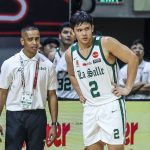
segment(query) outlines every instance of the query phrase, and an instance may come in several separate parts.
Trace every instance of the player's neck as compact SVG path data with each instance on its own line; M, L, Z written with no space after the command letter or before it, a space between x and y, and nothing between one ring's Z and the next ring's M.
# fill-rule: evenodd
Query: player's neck
M78 42L79 48L81 51L85 51L91 49L91 48L93 44L93 38L91 38L91 40L87 43L85 44Z
M61 47L62 54L63 53L68 49L70 45L62 44Z

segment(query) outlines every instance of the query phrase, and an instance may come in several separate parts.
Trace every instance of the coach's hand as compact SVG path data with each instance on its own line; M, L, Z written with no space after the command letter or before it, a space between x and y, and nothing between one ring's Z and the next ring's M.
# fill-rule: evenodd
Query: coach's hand
M56 125L52 125L50 131L49 135L48 144L52 144L54 142L57 137L57 126Z

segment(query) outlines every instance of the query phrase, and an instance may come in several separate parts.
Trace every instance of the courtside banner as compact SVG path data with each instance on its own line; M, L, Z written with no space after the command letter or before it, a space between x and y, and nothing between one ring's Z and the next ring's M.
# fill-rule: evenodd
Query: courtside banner
M57 132L58 137L55 142L51 145L48 144L48 136L46 139L45 150L50 150L48 149L55 150L84 150L83 140L82 135L82 113L83 109L82 106L79 101L59 101L59 114L58 118L60 125ZM150 122L150 101L126 101L127 116L126 135L126 139L125 144L126 142L125 150L149 150L150 146L150 126L149 128ZM4 129L5 129L5 108L0 119L0 123L1 123ZM51 127L50 124L51 124L49 112L47 107L48 124L46 130L47 134L49 132ZM0 146L0 150L4 150L4 144L5 140L4 139L5 137L0 136L1 138ZM25 144L22 149L25 150ZM105 150L107 149L106 147Z

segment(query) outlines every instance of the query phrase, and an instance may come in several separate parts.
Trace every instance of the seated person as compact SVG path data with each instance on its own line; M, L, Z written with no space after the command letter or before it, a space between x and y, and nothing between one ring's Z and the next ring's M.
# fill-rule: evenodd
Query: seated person
M50 38L45 39L43 42L43 53L49 60L53 62L54 57L56 52L56 48L60 46L59 40L58 39L49 37Z
M130 94L127 98L128 99L150 99L150 62L148 62L143 59L144 55L144 48L142 40L138 39L132 42L131 49L139 58L139 64L137 74L135 81L135 83L132 90ZM125 85L127 78L127 65L126 65L122 67L119 72L119 84L123 86Z

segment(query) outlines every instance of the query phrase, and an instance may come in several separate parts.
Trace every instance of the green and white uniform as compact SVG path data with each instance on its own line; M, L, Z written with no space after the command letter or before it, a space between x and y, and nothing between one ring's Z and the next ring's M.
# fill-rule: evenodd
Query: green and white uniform
M125 108L123 100L116 100L120 99L112 93L112 82L117 83L118 65L116 62L113 64L109 64L104 56L103 50L101 46L101 37L93 37L93 46L87 58L84 58L80 52L79 49L78 43L76 43L71 47L73 64L74 68L74 72L82 93L86 100L86 102L84 105L83 123L83 127L84 141L86 147L100 140L109 144L122 144L124 141L125 114ZM113 115L112 112L116 112ZM115 134L117 138L115 140Z
M88 57L86 58L83 57L79 50L78 44L76 42L72 47L72 53L74 69L75 75L76 77L82 92L83 96L87 99L87 103L91 105L99 105L107 103L115 100L119 98L113 94L112 91L113 85L112 87L112 82L115 83L117 79L117 63L115 63L112 65L107 62L105 58L101 47L99 43L100 43L100 37L96 37L94 41L94 44Z
M67 99L71 100L75 100L79 99L79 98L75 90L72 85L70 80L68 76L67 66L64 53L61 53L61 49L59 48L57 48L55 56L54 62L53 62L56 69L58 84L58 89L56 91L57 96L59 100L62 99L67 100Z
M62 49L58 48L56 50L55 56L53 62L54 66L56 67L57 64L62 56L61 50Z

